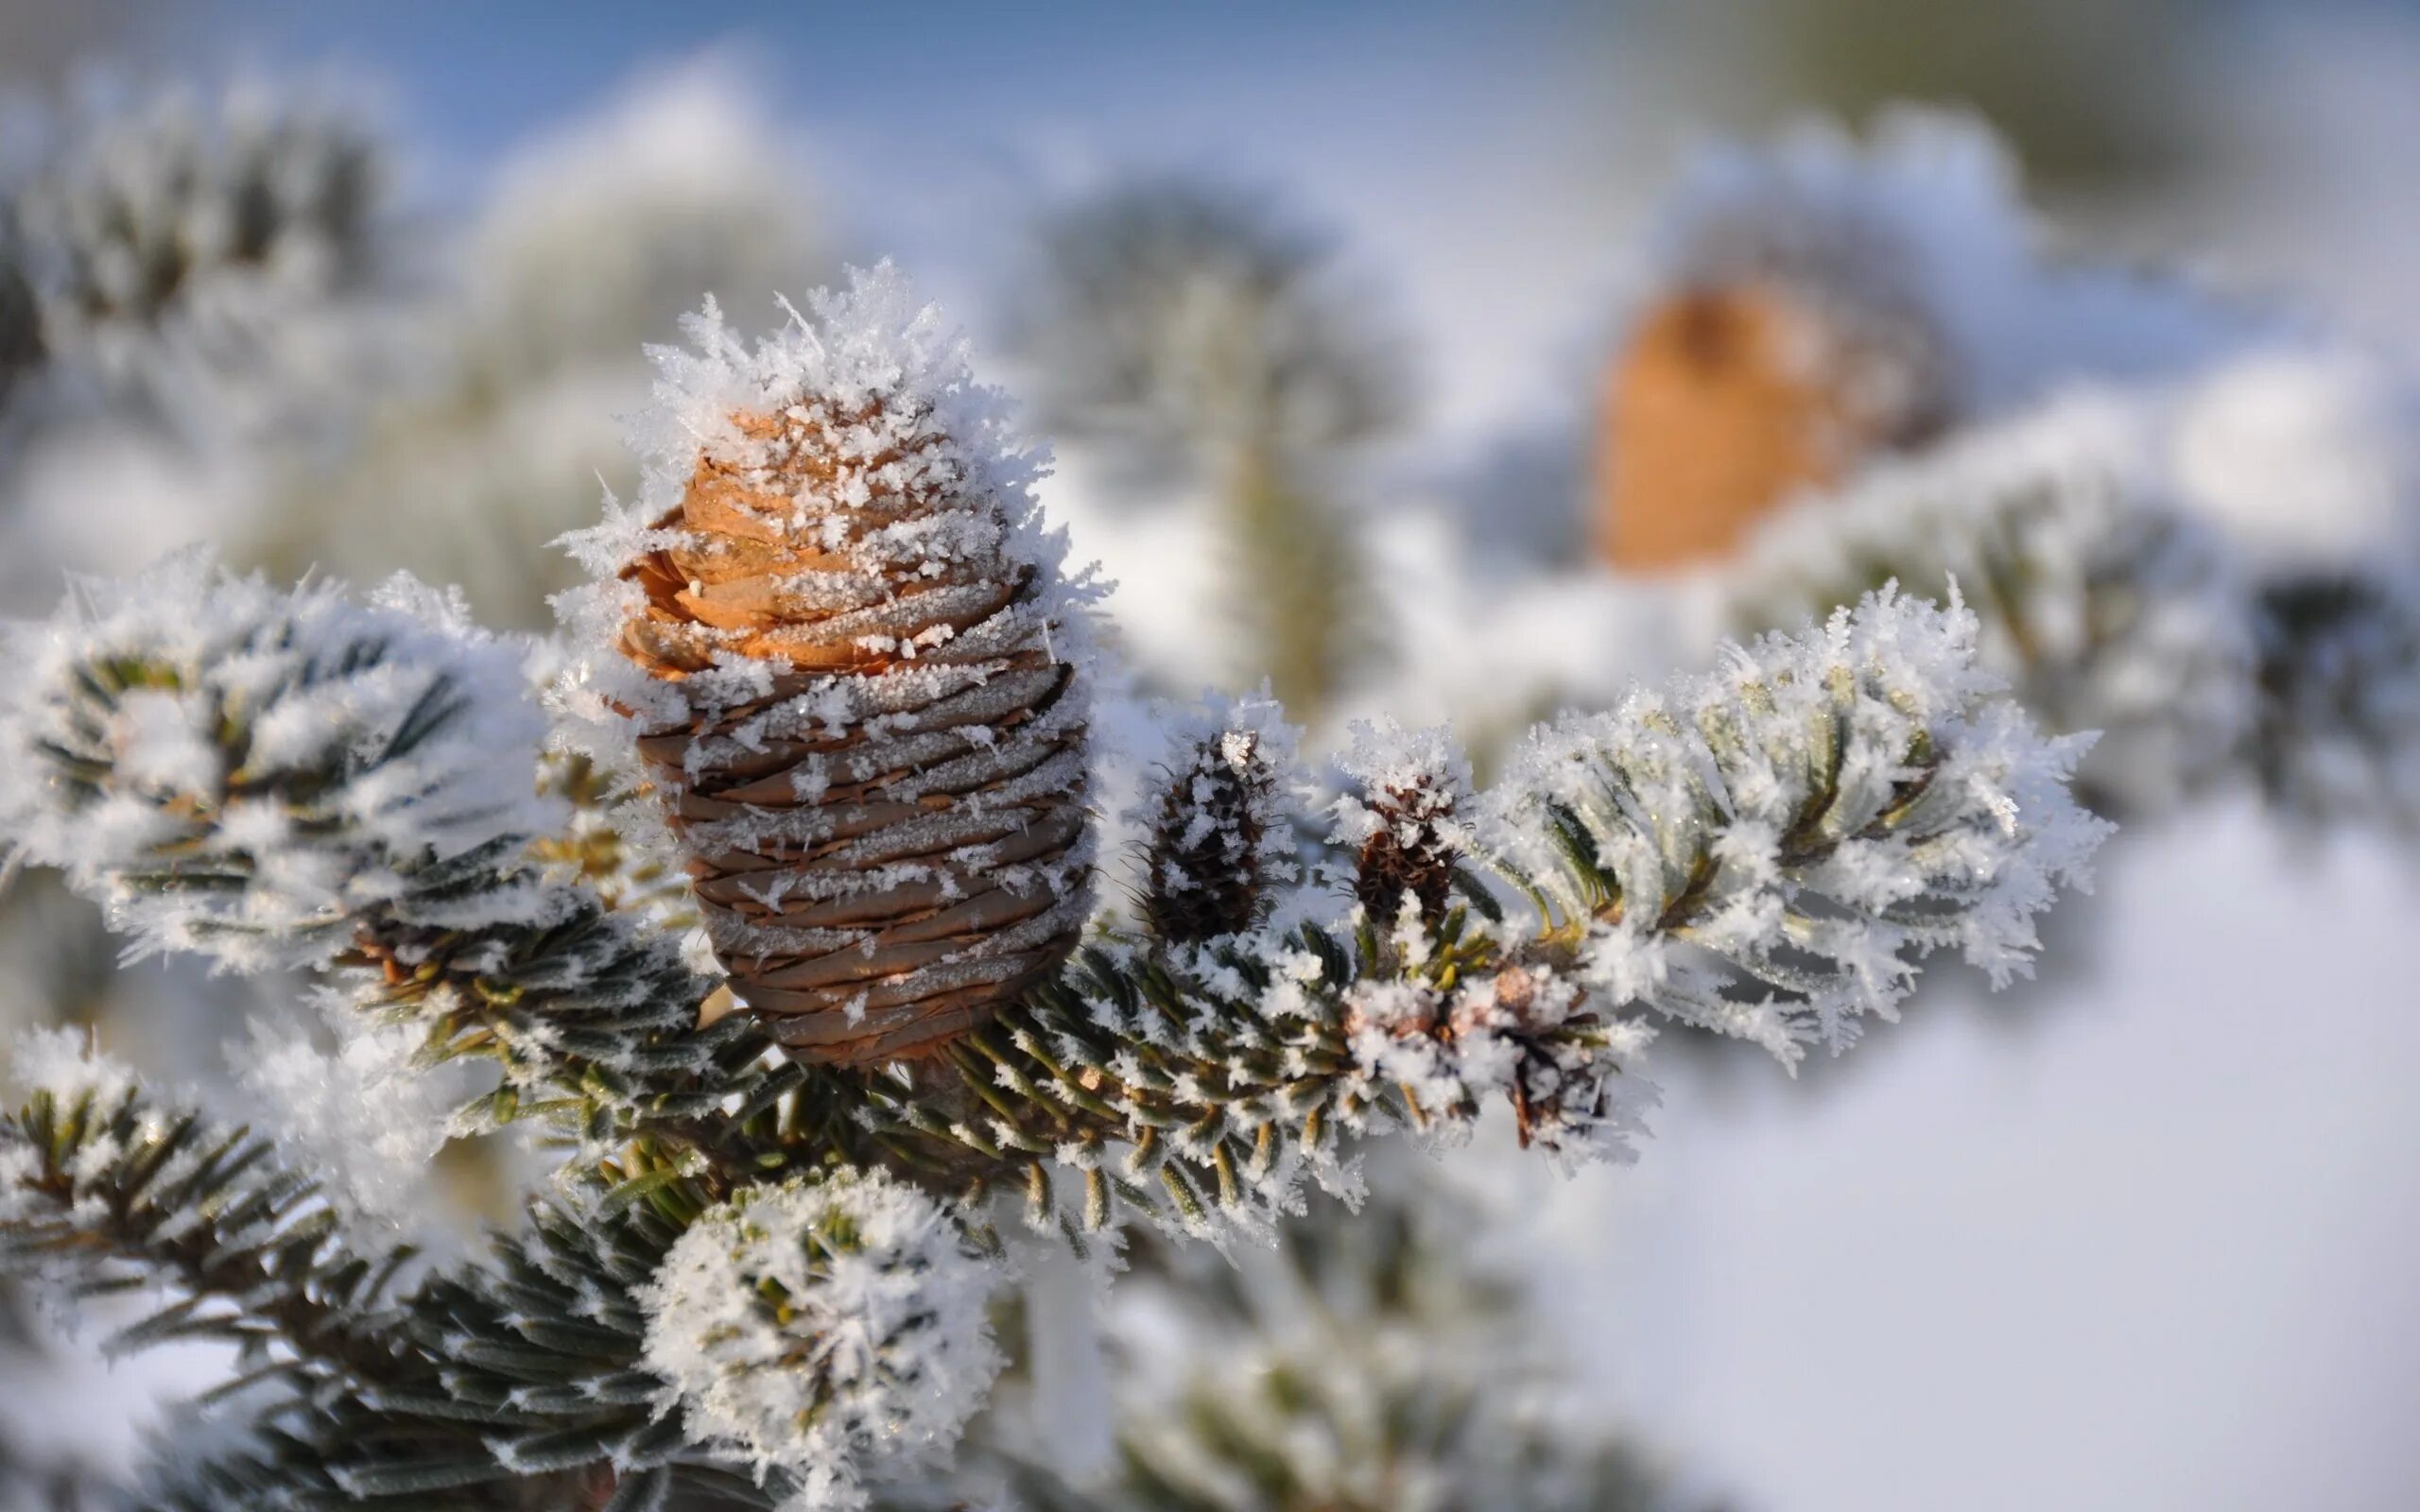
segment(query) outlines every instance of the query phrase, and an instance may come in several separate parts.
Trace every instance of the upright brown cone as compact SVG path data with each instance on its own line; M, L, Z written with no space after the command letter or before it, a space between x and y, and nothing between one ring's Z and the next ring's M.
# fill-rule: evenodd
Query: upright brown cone
M951 434L960 399L985 396L947 363L938 383L914 361L887 368L827 329L790 345L786 363L757 353L759 400L708 434L675 508L662 514L621 576L644 591L621 632L622 650L656 680L682 685L678 718L643 719L640 744L684 844L709 936L737 997L804 1057L848 1065L928 1053L982 1021L1073 946L1086 908L1085 722L1074 667L1053 652L1074 638L1047 602L1051 568L1019 535L1025 485L994 475L992 436ZM818 309L831 327L898 298L893 277L880 273Z
M1750 283L1674 293L1646 312L1609 373L1599 452L1596 537L1599 558L1620 570L1652 573L1726 558L1761 519L1802 489L1831 484L1878 450L1913 444L1936 430L1942 419L1941 395L1910 386L1906 352L1878 345L1833 312L1778 283Z

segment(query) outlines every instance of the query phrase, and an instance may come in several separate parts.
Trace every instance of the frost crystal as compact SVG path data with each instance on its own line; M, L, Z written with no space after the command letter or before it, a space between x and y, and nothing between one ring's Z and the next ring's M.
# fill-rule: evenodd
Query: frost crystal
M756 1189L702 1217L675 1244L642 1298L648 1313L645 1359L673 1386L664 1407L683 1411L691 1439L749 1462L761 1479L785 1486L792 1512L866 1505L866 1483L905 1469L954 1441L1000 1367L985 1314L994 1274L949 1211L922 1192L877 1174L842 1171L816 1182Z

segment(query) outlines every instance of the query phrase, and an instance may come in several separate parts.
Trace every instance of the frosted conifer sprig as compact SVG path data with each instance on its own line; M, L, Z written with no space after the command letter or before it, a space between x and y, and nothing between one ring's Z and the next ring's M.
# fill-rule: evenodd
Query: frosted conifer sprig
M0 713L11 775L0 802L0 830L16 860L60 868L75 885L101 897L141 950L202 950L236 969L309 964L345 947L358 914L376 908L434 924L470 918L433 880L475 852L492 868L497 846L548 828L530 779L542 728L521 696L514 652L466 625L442 599L401 579L366 607L326 583L281 593L259 578L225 575L205 556L188 553L124 583L84 583L52 621L16 627L9 641L18 677ZM525 913L532 899L493 899Z
M819 1210L819 1241L842 1258L822 1267L813 1311L790 1310L796 1349L818 1351L843 1432L828 1431L772 1465L685 1433L680 1410L683 1337L727 1364L712 1334L684 1335L680 1310L764 1306L763 1293L741 1285L720 1298L683 1287L697 1275L666 1263L685 1227L648 1204L614 1210L542 1207L483 1263L397 1284L412 1252L354 1246L313 1179L266 1139L146 1095L127 1072L57 1033L22 1043L14 1071L30 1091L0 1122L0 1267L82 1296L143 1286L160 1300L108 1342L115 1353L199 1339L236 1346L241 1368L218 1396L241 1399L260 1416L251 1435L205 1454L169 1460L147 1504L183 1508L292 1508L459 1506L606 1505L618 1489L645 1503L670 1491L705 1492L757 1507L807 1485L854 1486L861 1459L948 1435L993 1369L979 1305L989 1273L946 1243L925 1266L900 1263L905 1249L956 1231L929 1199L840 1174ZM764 1390L800 1392L812 1382L762 1360ZM673 1333L650 1309L675 1297ZM712 1220L687 1233L720 1233Z
M997 1275L948 1211L923 1192L878 1175L844 1171L816 1182L756 1189L698 1219L673 1246L641 1298L648 1308L647 1360L673 1384L666 1400L683 1415L691 1441L724 1452L789 1486L785 1512L863 1506L866 1480L901 1469L953 1441L985 1394L999 1365L985 1312Z
M89 1052L72 1033L53 1030L29 1036L16 1046L14 1074L28 1091L0 1121L0 1266L85 1295L138 1287L159 1290L167 1298L157 1310L120 1330L109 1342L112 1351L128 1352L179 1340L216 1340L240 1347L250 1381L302 1386L386 1369L394 1356L389 1336L399 1320L389 1284L407 1253L357 1255L340 1235L337 1214L308 1177L289 1166L258 1136L148 1097L122 1066Z
M2081 394L2023 419L1970 433L1918 458L1876 467L1843 490L1806 497L1759 535L1722 589L1735 627L1775 626L1849 601L1887 578L1927 592L1957 585L1981 620L1980 657L2051 730L2102 731L2079 778L2095 802L2122 811L2154 812L2248 773L2280 813L2326 822L2371 818L2406 826L2420 810L2420 765L2410 758L2420 725L2420 682L2408 670L2420 642L2420 612L2409 585L2395 572L2322 563L2258 568L2248 550L2180 502L2181 484L2161 455L2166 403L2155 395Z
M1143 1242L1109 1314L1116 1465L1071 1482L1006 1433L984 1435L942 1497L913 1503L919 1512L975 1502L985 1486L1004 1482L1025 1512L1696 1512L1713 1504L1686 1493L1636 1439L1608 1425L1601 1402L1570 1412L1572 1385L1515 1276L1474 1257L1467 1238L1508 1217L1491 1205L1458 1199L1445 1182L1408 1183L1380 1172L1364 1202L1316 1201L1279 1251L1205 1258Z
M1546 972L1484 970L1493 954L1467 915L1444 921L1440 959L1478 964L1451 987L1409 975L1314 927L1174 962L1128 948L1095 949L913 1078L893 1074L823 1082L821 1094L867 1130L866 1156L967 1196L1021 1193L1034 1226L1098 1229L1134 1215L1202 1236L1236 1228L1260 1232L1292 1206L1304 1180L1350 1191L1352 1145L1362 1137L1412 1128L1447 1141L1464 1134L1490 1103L1510 1102L1528 1138L1567 1160L1625 1159L1655 1091L1634 1072L1652 1032L1594 1015L1574 984Z
M1792 625L1894 580L1914 593L1961 592L1980 621L1979 657L2050 730L2101 731L2101 742L2083 767L2083 784L2097 800L2133 811L2162 808L2227 769L2254 719L2252 679L2256 651L2240 573L2221 540L2170 501L2159 482L2151 413L2113 395L2063 400L2024 420L1972 432L1915 458L1875 467L1846 489L1804 499L1757 535L1726 585L1732 625L1743 631Z
M927 1050L976 1023L1065 955L1088 910L1091 841L1081 797L1086 780L1085 592L1062 579L1059 542L1039 533L1030 490L1039 464L1008 433L997 394L973 381L961 344L887 266L810 301L813 314L752 347L725 331L713 306L689 325L697 353L658 352L663 373L640 504L575 540L580 557L606 581L563 602L592 657L581 674L591 708L623 721L651 770L688 857L707 931L739 997L804 1057L855 1063Z
M2277 577L2260 585L2253 614L2259 645L2256 714L2248 743L2249 764L2273 802L2286 811L2323 820L2368 819L2409 830L2420 824L2420 598L2393 577L2357 572L2308 571Z
M1885 589L1806 637L1770 636L1729 653L1720 671L1631 697L1610 714L1569 716L1532 733L1488 800L1483 840L1530 893L1550 932L1569 940L1570 969L1617 1008L1636 1003L1694 1024L1743 1036L1793 1062L1808 1041L1842 1049L1866 1015L1893 1018L1925 953L1954 948L1998 983L2026 971L2037 943L2031 921L2062 887L2087 883L2089 856L2112 827L2077 808L2066 786L2091 737L2041 738L1974 656L1979 623L1957 602L1946 611Z
M264 1422L248 1446L197 1464L173 1466L162 1505L212 1512L268 1507L310 1512L360 1508L403 1512L437 1507L518 1512L528 1507L617 1508L695 1504L760 1509L774 1500L744 1465L689 1441L679 1414L665 1409L674 1385L647 1360L648 1287L685 1225L648 1205L602 1209L536 1208L524 1233L503 1241L483 1263L433 1275L402 1300L396 1366L319 1393Z
M1999 981L2027 970L2037 943L2031 922L2063 886L2081 885L2108 826L2077 807L2066 786L2088 738L2042 739L1977 662L1975 616L1883 593L1800 637L1771 637L1733 653L1725 671L1538 730L1504 781L1475 802L1471 861L1508 879L1531 906L1509 911L1484 890L1431 923L1414 916L1342 936L1316 926L1252 936L1182 957L1126 943L1097 949L920 1072L819 1082L825 1107L848 1110L873 1137L861 1154L960 1191L1023 1186L1036 1219L1105 1224L1128 1209L1201 1230L1287 1211L1303 1180L1347 1186L1353 1139L1399 1127L1455 1138L1491 1103L1509 1103L1523 1139L1564 1159L1624 1158L1654 1092L1637 1070L1658 1017L1743 1036L1793 1064L1812 1042L1843 1049L1865 1016L1893 1016L1927 953L1954 949Z
M407 1292L392 1292L370 1332L385 1352L346 1362L272 1404L241 1438L163 1457L142 1504L182 1512L417 1512L434 1506L511 1512L532 1507L657 1507L684 1497L716 1506L766 1508L773 1499L744 1466L689 1442L678 1415L662 1408L673 1387L645 1358L646 1289L682 1227L650 1209L579 1210L542 1207L483 1263L434 1274Z
M1288 800L1298 779L1293 767L1298 735L1267 696L1236 700L1212 697L1197 718L1171 718L1169 754L1138 815L1146 835L1140 900L1151 936L1169 944L1190 945L1246 933L1266 919L1279 890L1300 875Z
M696 1009L708 988L682 960L677 942L613 913L580 886L548 881L528 849L561 816L533 791L540 732L514 650L465 625L453 604L402 580L363 605L328 584L281 592L186 555L124 584L85 584L50 621L12 628L9 648L22 673L0 696L0 742L10 776L0 791L0 838L15 863L58 867L75 887L105 904L139 952L197 951L227 969L344 968L365 1008L424 1025L431 1058L481 1055L502 1065L507 1082L480 1111L481 1124L542 1109L590 1134L625 1119L640 1101L666 1118L700 1101L698 1074L718 1067L717 1096L753 1053L743 1026L699 1035Z
M58 146L0 207L0 230L11 233L44 355L112 389L130 390L172 414L225 423L229 409L190 415L197 387L218 398L242 399L274 369L308 383L326 382L337 301L373 281L384 210L386 165L382 146L354 115L325 99L252 81L211 93L164 91L128 110L88 109L57 125Z

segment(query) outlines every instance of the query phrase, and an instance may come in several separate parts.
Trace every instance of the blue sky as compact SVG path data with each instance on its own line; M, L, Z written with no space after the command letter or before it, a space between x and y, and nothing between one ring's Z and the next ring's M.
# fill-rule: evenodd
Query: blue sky
M1617 230L1593 183L1619 41L1587 12L1554 5L1484 9L1427 3L1301 7L1251 4L1195 9L1092 3L1038 8L926 6L900 9L741 5L700 10L620 0L580 7L311 5L299 0L216 0L203 46L275 69L332 67L381 89L411 151L419 190L442 204L471 196L513 144L577 120L657 71L712 55L734 63L792 131L844 251L856 258L894 255L956 307L978 299L1032 193L1126 167L1206 168L1278 187L1334 227L1403 309L1427 352L1457 352L1457 370L1432 388L1468 412L1495 404L1504 373L1537 367L1542 347L1585 327L1601 302L1591 284ZM1507 281L1543 294L1528 316L1514 298L1483 298L1503 247L1515 245Z
M212 8L210 31L220 47L280 63L338 62L392 82L410 125L440 164L465 167L508 141L591 103L642 69L717 45L752 60L799 118L925 153L934 144L976 151L1008 134L1092 124L1150 148L1210 150L1254 135L1252 116L1262 96L1316 98L1333 117L1362 108L1417 111L1441 83L1538 67L1589 26L1559 9L1477 9L1425 3L1305 8L1249 3L1199 10L1096 3L1028 8L934 5L902 8L739 4L701 9L616 0L573 8L472 5L328 6L291 0L228 0Z

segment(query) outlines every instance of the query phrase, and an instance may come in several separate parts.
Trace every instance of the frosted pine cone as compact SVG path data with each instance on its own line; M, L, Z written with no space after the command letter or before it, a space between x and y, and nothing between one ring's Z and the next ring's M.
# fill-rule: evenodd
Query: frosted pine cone
M1085 694L1074 657L1082 617L1057 576L1054 546L1032 529L1031 462L1007 442L994 393L971 382L960 347L885 268L814 302L817 316L749 351L725 334L713 308L691 328L705 353L664 357L668 407L642 507L580 542L593 562L619 572L614 639L647 679L602 692L638 718L639 746L683 845L708 934L739 998L807 1058L853 1064L927 1052L977 1023L1071 949L1087 908Z

